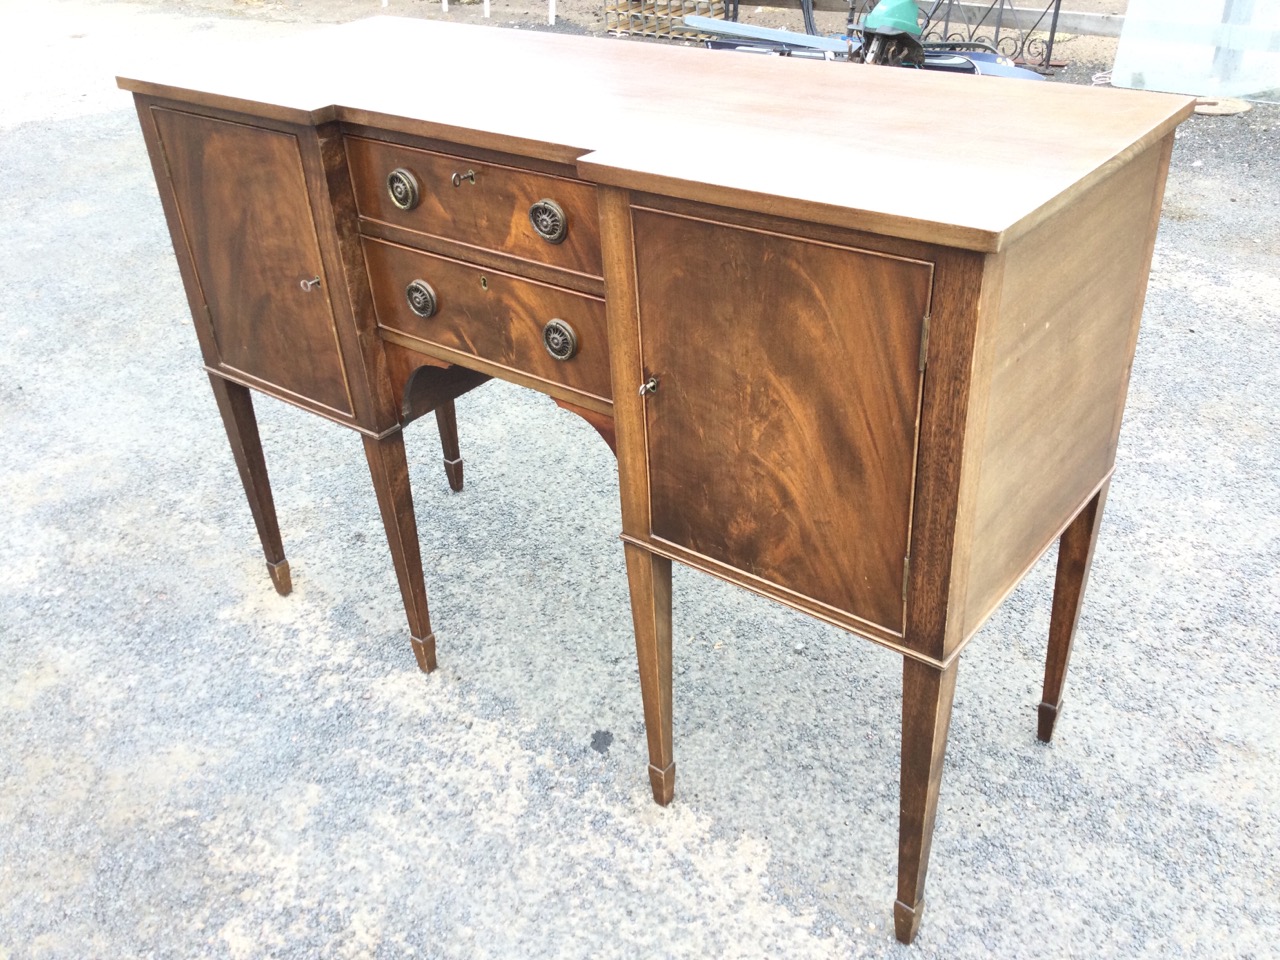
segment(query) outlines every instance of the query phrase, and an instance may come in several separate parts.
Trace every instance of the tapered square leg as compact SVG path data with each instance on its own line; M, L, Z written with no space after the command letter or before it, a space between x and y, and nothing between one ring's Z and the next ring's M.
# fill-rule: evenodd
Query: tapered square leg
M1063 533L1060 540L1042 699L1038 709L1038 740L1049 743L1062 705L1063 692L1073 641L1081 610L1109 486L1108 481L1081 511Z
M675 769L673 754L672 699L672 640L671 561L627 543L625 549L649 756L649 775L655 802L664 806L670 803L674 795Z
M268 562L267 566L269 575L276 590L281 596L286 596L291 593L292 588L290 567L287 559L282 559L276 563Z
M461 458L454 400L447 400L434 409L442 447L445 470L451 489L456 492L463 490L463 462Z
M894 907L895 934L900 942L911 944L919 928L924 908L924 890L944 761L957 673L957 660L944 670L907 658L903 660L902 750L900 789L900 830L897 898Z
M291 574L284 553L271 490L249 388L210 373L209 378L260 539L273 585L281 596L291 593Z
M436 668L435 641L430 624L419 544L402 433L398 431L382 439L362 437L374 487L409 624L414 655L421 670L428 673Z

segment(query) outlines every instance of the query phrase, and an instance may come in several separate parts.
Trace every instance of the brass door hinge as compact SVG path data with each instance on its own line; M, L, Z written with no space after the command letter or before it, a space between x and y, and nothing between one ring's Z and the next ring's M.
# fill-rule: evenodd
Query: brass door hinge
M909 577L910 573L910 555L904 556L903 569L903 579L902 592L903 602L906 603L908 594Z
M918 368L919 372L924 372L927 364L927 356L930 332L931 315L926 313L922 321L922 329Z

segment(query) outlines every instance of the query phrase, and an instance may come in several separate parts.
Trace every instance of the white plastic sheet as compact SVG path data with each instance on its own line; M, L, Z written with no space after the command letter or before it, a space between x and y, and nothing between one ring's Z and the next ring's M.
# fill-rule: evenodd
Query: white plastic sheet
M1252 97L1280 98L1280 0L1129 0L1112 79L1113 86L1217 97Z

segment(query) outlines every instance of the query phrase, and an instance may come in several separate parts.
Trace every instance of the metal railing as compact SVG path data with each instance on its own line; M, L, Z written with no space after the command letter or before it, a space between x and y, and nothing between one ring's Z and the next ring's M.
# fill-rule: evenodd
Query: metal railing
M1041 8L1041 0L1034 0L1034 7L1017 7L1009 0L984 0L976 3L971 0L944 0L934 11L924 38L926 42L980 43L989 45L1003 55L1044 73L1049 73L1062 0L1050 0Z
M1043 73L1049 73L1062 0L1021 0L1028 6L1015 6L1014 0L916 0L922 12L930 18L922 39L927 43L949 42L977 47L986 47ZM877 4L878 0L850 0L850 24L859 23Z

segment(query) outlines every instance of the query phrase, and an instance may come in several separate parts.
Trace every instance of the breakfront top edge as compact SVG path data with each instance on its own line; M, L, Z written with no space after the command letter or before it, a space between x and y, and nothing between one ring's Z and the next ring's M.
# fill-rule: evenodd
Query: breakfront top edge
M1192 111L1192 99L1171 95L717 52L696 48L389 17L375 17L238 48L234 56L216 45L196 43L121 74L118 85L135 93L304 124L336 119L571 164L588 180L991 253L1073 195L1172 131Z

